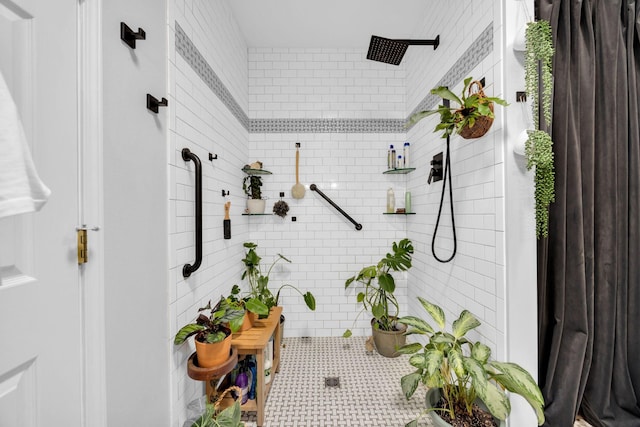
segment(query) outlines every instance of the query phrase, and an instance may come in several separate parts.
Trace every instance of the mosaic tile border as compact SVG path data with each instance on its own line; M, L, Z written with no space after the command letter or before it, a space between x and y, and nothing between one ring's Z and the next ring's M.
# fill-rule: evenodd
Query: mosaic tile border
M250 133L403 133L406 131L405 124L405 120L399 119L336 119L250 119Z
M405 125L407 120L395 119L250 119L184 31L176 20L175 25L175 42L176 50L231 112L249 133L403 133L407 131ZM462 81L464 77L493 51L493 23L491 23L470 46L465 52L445 74L435 86L453 86ZM416 112L432 108L440 101L437 96L428 94L414 109L407 118Z
M249 130L250 124L249 118L227 88L184 31L176 20L175 25L175 44L177 53L181 55L192 68L238 120L245 129Z

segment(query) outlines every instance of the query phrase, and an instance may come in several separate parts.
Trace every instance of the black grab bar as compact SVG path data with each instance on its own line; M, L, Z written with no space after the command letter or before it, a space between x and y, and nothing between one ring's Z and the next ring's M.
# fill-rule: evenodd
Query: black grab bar
M362 224L358 223L350 216L335 203L319 189L315 184L311 184L310 187L311 190L316 192L322 197L351 222L355 225L355 230L362 230Z
M197 155L193 153L187 148L183 148L182 153L182 157L184 161L193 161L195 165L195 235L196 259L193 264L185 264L183 267L183 277L187 278L200 267L202 260L202 171L201 162Z

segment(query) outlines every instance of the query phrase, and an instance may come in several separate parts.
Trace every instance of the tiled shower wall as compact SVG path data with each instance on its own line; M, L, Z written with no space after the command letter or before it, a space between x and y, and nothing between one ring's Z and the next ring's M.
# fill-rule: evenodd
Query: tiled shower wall
M505 309L503 173L503 126L504 108L496 105L496 119L489 133L480 139L465 140L458 136L451 137L451 170L457 241L457 253L451 263L440 263L432 256L431 246L444 180L427 186L428 165L436 153L445 152L446 140L432 132L437 122L436 116L425 119L409 130L408 139L413 143L416 162L424 166L410 176L409 187L414 195L415 210L424 214L412 218L407 233L415 240L417 253L415 267L409 275L409 311L414 315L428 316L415 297L419 296L443 306L449 323L456 319L461 310L468 309L478 317L482 323L479 333L500 359L505 353L504 330ZM486 94L503 97L500 46L500 2L482 0L469 3L462 0L452 0L446 9L436 10L426 18L414 37L419 38L441 36L441 45L435 52L410 48L406 58L407 71L407 112L414 111L420 103L420 109L432 109L440 101L436 98L427 98L426 103L421 103L430 89L440 85L449 86L456 95L462 91L462 80L468 76L486 80ZM447 189L435 246L438 257L446 260L454 250L448 188ZM465 14L451 14L450 10L465 10Z
M309 312L298 295L285 289L282 303L287 319L284 336L339 336L348 328L353 328L358 311L354 291L344 292L344 281L364 266L374 264L389 251L391 243L406 237L406 217L402 215L384 215L387 188L394 188L398 207L403 207L406 176L385 175L387 146L400 146L404 143L405 69L367 61L365 51L348 49L249 49L249 103L252 131L249 136L251 160L259 160L274 174L263 179L268 211L283 191L290 208L288 217L249 217L249 234L270 261L278 252L290 257L292 263L276 271L272 278L275 284L288 283L313 292L317 299L317 311ZM295 181L295 142L301 143L300 180L308 188L302 200L291 199L291 188ZM308 186L313 183L361 225L361 232ZM367 333L370 315L362 315L355 324L354 334L363 335ZM406 281L399 275L398 294L402 303L401 311L406 312Z
M193 350L189 345L174 348L172 340L177 329L196 318L198 308L228 292L234 283L238 282L241 274L242 242L248 238L248 229L245 221L239 221L244 199L240 193L243 174L241 170L249 155L246 113L248 107L247 80L247 49L227 2L222 0L202 1L175 0L169 2L168 26L169 30L169 90L170 142L169 146L170 236L170 324L172 328L168 333L173 356L173 364L171 368L173 415L172 425L181 426L186 419L186 404L203 393L202 383L190 379L186 372L186 361ZM193 263L195 258L194 183L194 164L181 159L181 151L186 146L201 159L203 174L203 260L201 268L186 280L181 276L184 263ZM224 203L231 200L232 240L223 240ZM209 161L209 152L218 156L216 160ZM230 195L223 198L221 190L230 191Z

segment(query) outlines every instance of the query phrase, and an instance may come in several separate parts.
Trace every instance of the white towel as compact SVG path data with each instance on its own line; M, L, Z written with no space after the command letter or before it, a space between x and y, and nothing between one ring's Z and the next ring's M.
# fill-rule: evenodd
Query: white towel
M39 210L46 202L51 192L40 179L35 168L27 142L25 133L17 109L4 78L0 72L0 218Z

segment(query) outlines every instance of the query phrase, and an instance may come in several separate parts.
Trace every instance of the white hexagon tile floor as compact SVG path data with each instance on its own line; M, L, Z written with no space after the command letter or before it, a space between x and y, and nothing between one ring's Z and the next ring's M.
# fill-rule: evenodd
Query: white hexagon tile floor
M397 358L385 358L374 352L366 353L364 337L354 337L347 339L339 337L313 338L287 338L283 340L285 347L281 349L281 362L280 371L275 377L266 406L264 427L326 427L330 426L387 427L402 427L420 413L423 408L424 390L420 390L408 401L404 398L400 386L400 378L414 369L408 364L408 356L403 355ZM255 412L242 414L246 427L256 427ZM325 378L339 377L340 387L325 387ZM420 427L433 426L427 415L420 419ZM592 427L585 421L579 418L573 427Z

